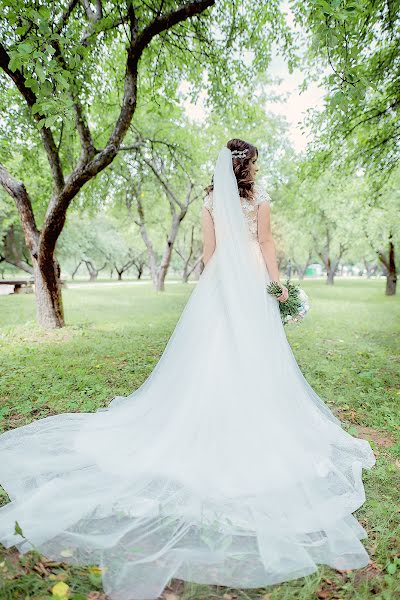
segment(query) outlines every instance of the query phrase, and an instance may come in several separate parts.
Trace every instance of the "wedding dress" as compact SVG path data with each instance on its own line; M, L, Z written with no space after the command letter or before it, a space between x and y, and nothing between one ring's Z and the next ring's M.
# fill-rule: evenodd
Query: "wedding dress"
M76 564L101 565L104 591L114 600L150 600L158 597L172 577L194 582L244 588L257 588L314 573L320 563L339 569L354 569L368 564L369 557L361 541L367 533L352 514L365 500L361 468L371 468L376 460L368 442L350 435L303 377L292 352L280 318L278 301L267 293L266 286L270 280L257 239L257 205L271 199L259 186L252 202L239 197L230 149L222 148L214 171L214 192L204 200L215 223L216 248L192 292L161 358L146 381L128 396L115 397L107 407L94 413L67 413L46 417L0 435L0 482L12 500L0 510L0 543L24 553L34 547L51 559ZM24 536L14 532L16 520Z

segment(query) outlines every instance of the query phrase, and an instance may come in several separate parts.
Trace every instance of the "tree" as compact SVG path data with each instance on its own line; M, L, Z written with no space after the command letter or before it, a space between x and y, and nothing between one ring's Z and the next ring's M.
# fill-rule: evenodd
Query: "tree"
M61 327L65 324L59 277L60 267L55 257L56 244L64 225L68 208L82 188L112 163L130 126L138 101L139 65L152 75L153 89L172 95L182 76L187 76L200 88L205 65L219 77L208 82L211 96L220 99L222 88L229 94L236 84L238 73L246 84L256 71L267 66L271 42L280 36L284 27L283 19L276 18L277 0L264 11L255 0L244 2L222 2L214 14L214 24L202 13L215 4L215 0L194 0L180 5L172 1L126 3L98 1L94 4L75 0L49 8L33 1L7 0L0 3L3 17L1 23L0 67L16 88L10 88L3 76L6 90L1 99L6 114L11 116L5 127L12 131L21 123L13 110L14 103L26 103L20 120L27 125L27 137L36 144L38 134L49 165L52 187L44 214L35 212L35 203L24 180L6 169L7 151L12 150L12 139L1 155L0 182L7 193L14 198L19 214L27 246L31 254L35 276L35 290L38 322L45 327ZM108 81L114 82L123 58L125 67L123 75L124 87L121 103L107 114L111 122L104 124L104 116L93 124L95 113L90 111L93 104L107 101ZM259 49L252 66L245 67L240 53L254 45ZM268 34L262 40L263 26L269 22ZM161 74L158 70L158 61L167 66Z
M134 263L136 253L127 241L127 233L115 219L104 211L95 215L81 212L71 213L60 237L57 249L57 258L62 267L70 270L74 276L82 264L86 266L91 281L96 280L99 273L107 267L115 269L118 275L118 279L122 279L122 274L128 270Z
M202 243L197 239L195 239L195 226L192 225L189 232L183 232L182 241L182 245L177 244L174 249L183 262L182 282L187 283L191 274L194 272L197 266L202 260L203 255L202 252ZM187 240L189 237L189 243Z
M338 163L354 168L365 167L368 174L375 179L378 188L398 164L400 156L399 131L400 105L400 0L381 2L373 0L295 0L292 4L295 17L313 41L309 46L310 71L309 78L316 78L321 71L321 58L325 67L322 84L327 90L324 109L320 111L311 111L310 120L317 138L311 147L317 161Z
M386 281L385 294L391 296L396 294L397 284L397 274L396 257L400 251L398 224L398 219L400 204L400 170L396 169L391 175L389 179L381 189L377 198L370 199L365 203L365 207L363 213L362 228L365 240L368 246L368 250L373 253L381 265L386 276Z

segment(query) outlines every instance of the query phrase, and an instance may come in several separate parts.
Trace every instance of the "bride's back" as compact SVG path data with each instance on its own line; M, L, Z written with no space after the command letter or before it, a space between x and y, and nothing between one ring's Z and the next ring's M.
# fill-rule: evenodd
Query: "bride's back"
M257 216L258 206L263 202L270 202L271 199L267 192L260 186L254 186L254 196L252 200L246 198L240 197L243 214L251 235L255 239L257 239ZM204 206L208 209L212 216L214 216L214 210L213 193L211 190L204 199Z

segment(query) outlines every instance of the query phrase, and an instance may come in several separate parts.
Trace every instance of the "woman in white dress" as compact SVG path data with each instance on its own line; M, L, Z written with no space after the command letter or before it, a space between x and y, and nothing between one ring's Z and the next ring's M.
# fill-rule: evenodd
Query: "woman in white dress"
M360 540L367 534L352 514L365 500L361 468L370 468L376 461L369 442L350 436L304 378L293 355L280 318L278 301L266 292L267 283L279 279L269 222L270 198L255 182L257 148L240 140L231 140L218 154L212 189L206 198L203 219L205 268L157 365L144 383L127 397L115 397L107 407L94 413L66 413L47 417L0 435L0 482L12 500L0 510L0 543L27 553L33 546L50 558L76 564L98 564L103 570L103 589L114 600L150 600L158 597L172 577L194 582L244 588L257 588L311 574L322 563L337 569L354 569L368 564L369 556ZM279 300L287 299L286 288Z

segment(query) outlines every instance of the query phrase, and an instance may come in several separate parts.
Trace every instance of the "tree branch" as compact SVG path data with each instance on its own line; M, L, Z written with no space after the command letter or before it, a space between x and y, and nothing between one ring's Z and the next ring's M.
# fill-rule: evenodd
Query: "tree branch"
M81 142L81 155L78 164L84 165L95 156L96 152L87 119L77 93L71 89L70 96L73 101L73 106L75 114L75 120L76 126ZM64 57L58 40L53 40L52 45L55 51L55 56L63 69L71 73L71 71Z
M25 236L29 249L35 258L37 255L39 238L40 233L36 225L35 219L30 198L24 184L16 180L1 163L0 166L0 183L6 192L15 199L15 202L20 215L22 226L24 230Z
M195 15L203 12L208 8L215 4L215 0L196 0L182 6L175 11L172 11L163 16L159 16L152 21L139 35L136 43L135 52L135 56L138 60L143 52L143 51L155 36L181 22Z
M64 178L59 154L51 130L45 126L40 129L40 132L45 149L52 174L56 192L60 192L64 186ZM14 82L30 109L36 102L36 97L33 91L25 85L25 78L18 68L14 72L9 69L10 58L4 46L0 42L0 66ZM42 117L37 113L32 113L33 118L38 122Z
M67 7L64 11L57 26L55 30L55 33L59 34L61 33L69 18L76 5L78 4L79 0L70 0L70 1Z
M0 258L0 262L3 260L9 264L28 273L32 275L34 274L34 270L32 266L22 257L21 257L17 247L15 236L14 225L12 224L8 229L4 236L4 243L5 255Z

